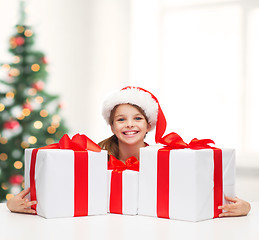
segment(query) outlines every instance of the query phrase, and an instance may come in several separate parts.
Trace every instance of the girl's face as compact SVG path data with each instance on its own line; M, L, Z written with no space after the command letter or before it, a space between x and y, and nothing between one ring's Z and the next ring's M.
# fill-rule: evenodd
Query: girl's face
M114 114L113 123L111 127L112 131L117 137L119 141L120 142L132 145L144 142L144 138L146 134L150 129L151 126L147 122L143 114L135 107L129 104L120 104L116 109Z

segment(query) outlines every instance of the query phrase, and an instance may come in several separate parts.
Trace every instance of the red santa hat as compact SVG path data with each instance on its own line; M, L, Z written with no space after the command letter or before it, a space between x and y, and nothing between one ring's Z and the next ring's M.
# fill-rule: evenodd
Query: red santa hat
M151 126L151 130L156 127L155 141L158 142L163 135L165 131L166 127L166 120L159 103L156 97L150 92L140 87L136 87L128 86L115 93L110 96L104 101L102 113L105 120L109 125L110 114L114 107L120 104L131 104L136 105L143 109L145 113L149 123Z

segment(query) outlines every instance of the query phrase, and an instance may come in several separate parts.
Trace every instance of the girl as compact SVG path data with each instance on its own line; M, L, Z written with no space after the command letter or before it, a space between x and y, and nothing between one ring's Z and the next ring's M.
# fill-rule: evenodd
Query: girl
M145 135L150 131L156 127L156 133L155 137L156 143L161 138L165 131L166 125L166 121L158 101L153 94L141 88L131 87L126 87L111 96L104 102L103 109L103 115L107 123L109 124L114 135L109 138L102 141L99 144L102 148L107 150L109 155L113 155L124 163L128 158L133 156L139 159L139 149L148 145L144 141ZM219 208L227 211L219 215L220 217L229 216L238 216L247 215L250 210L250 204L243 200L236 198L231 198L227 197L225 199L233 203L220 206ZM28 202L24 197L29 193L29 189L22 191L22 192L8 201L7 206L12 212L35 213L35 211L29 208L37 202Z
M99 144L102 148L107 150L109 155L112 155L123 162L125 162L127 158L133 156L139 159L139 148L147 146L147 145L144 141L145 135L156 126L156 133L155 137L156 143L161 138L165 131L166 125L166 120L156 97L151 93L141 88L131 87L126 87L111 96L104 102L103 109L103 115L107 123L109 124L114 135L109 138L102 141ZM225 211L219 215L219 217L234 216L240 216L247 215L251 208L249 203L236 197L232 198L225 196L225 199L232 203L219 206L219 208Z

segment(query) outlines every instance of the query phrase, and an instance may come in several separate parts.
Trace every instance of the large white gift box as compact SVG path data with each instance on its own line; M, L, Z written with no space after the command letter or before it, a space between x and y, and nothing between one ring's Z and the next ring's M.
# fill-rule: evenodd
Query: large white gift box
M76 151L64 149L39 149L36 156L35 175L35 186L37 199L38 203L36 209L38 215L46 218L67 217L92 215L107 214L107 151L103 150L101 152L85 151ZM31 161L33 149L25 149L25 188L30 187L30 175Z
M139 205L138 214L142 215L190 221L197 221L214 218L218 216L218 204L226 204L224 196L235 197L235 149L220 149L222 150L208 149L195 150L189 149L176 149L167 151L167 159L158 153L164 146L155 145L146 147L140 149L139 195ZM222 166L214 166L214 158L219 158L222 157ZM217 151L217 157L214 156L214 151Z
M138 207L138 184L139 172L137 171L128 170L120 171L108 170L108 212L112 213L132 215L136 215Z

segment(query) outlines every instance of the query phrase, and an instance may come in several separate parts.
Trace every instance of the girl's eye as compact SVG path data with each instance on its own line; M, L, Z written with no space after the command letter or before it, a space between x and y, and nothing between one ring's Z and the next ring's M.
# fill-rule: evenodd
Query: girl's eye
M140 117L136 117L136 120L142 120L144 118Z
M118 119L116 120L118 121L124 121L124 118L120 118Z

